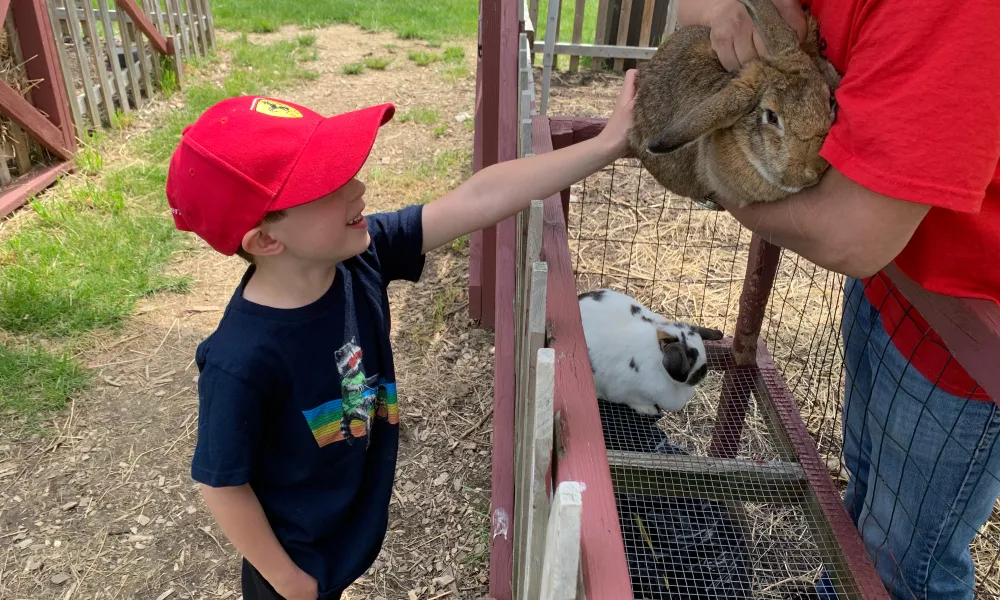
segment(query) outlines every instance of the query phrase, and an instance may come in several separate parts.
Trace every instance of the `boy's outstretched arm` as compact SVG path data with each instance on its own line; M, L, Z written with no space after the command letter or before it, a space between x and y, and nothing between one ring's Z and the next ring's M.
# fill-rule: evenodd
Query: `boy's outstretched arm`
M422 213L423 239L422 253L426 253L464 235L493 225L527 208L533 199L543 199L585 178L624 155L628 149L627 132L631 124L635 93L636 71L631 69L626 75L612 115L603 131L597 137L550 153L498 163L481 170L455 189L425 206Z

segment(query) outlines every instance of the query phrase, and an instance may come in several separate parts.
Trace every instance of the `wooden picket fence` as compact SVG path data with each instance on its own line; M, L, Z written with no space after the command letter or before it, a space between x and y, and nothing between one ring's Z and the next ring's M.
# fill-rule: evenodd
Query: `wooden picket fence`
M215 47L215 31L208 0L146 0L140 8L131 0L113 0L115 8L109 6L109 0L98 0L95 8L89 0L48 0L56 35L63 40L58 48L75 123L81 133L113 123L119 114L127 115L141 107L166 86L180 87L183 82L182 60L207 56Z
M641 4L632 0L600 0L594 44L581 44L584 12L586 0L576 0L574 24L571 43L559 43L562 0L549 0L545 40L532 42L532 51L543 54L540 114L547 114L551 73L560 55L570 55L569 72L578 72L579 57L592 56L592 70L599 71L609 59L612 69L617 72L652 57L660 43L675 29L677 20L677 0L643 0ZM526 8L522 8L532 40L538 9L538 0L524 0ZM535 63L532 55L530 64Z
M594 34L594 43L582 43L585 11L588 0L576 0L571 41L558 41L561 22L562 0L550 0L546 20L546 40L535 40L535 25L538 21L539 0L524 0L524 19L534 62L534 54L547 52L554 58L562 54L570 56L568 72L577 72L579 68L579 58L585 56L592 57L592 69L596 72L608 64L618 73L635 60L648 60L667 34L675 28L676 20L677 0L599 0L596 28Z

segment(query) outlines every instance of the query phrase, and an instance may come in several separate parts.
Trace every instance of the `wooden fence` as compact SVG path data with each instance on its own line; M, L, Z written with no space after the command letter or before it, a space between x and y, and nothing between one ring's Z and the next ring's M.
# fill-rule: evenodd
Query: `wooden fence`
M557 194L544 200L533 200L529 208L513 217L512 237L504 227L496 234L504 247L497 255L513 253L512 298L497 301L497 346L505 350L497 365L497 381L513 381L510 416L506 406L495 405L494 409L511 427L494 424L493 545L491 549L491 570L511 575L491 578L491 598L566 600L585 597L584 588L600 597L608 583L627 584L628 580L621 544L607 543L608 525L617 525L607 464L603 467L578 444L566 453L567 434L579 419L561 404L576 394L565 386L588 381L577 377L577 368L586 368L586 355L570 352L549 336L549 326L562 327L563 318L553 318L552 311L573 290L572 273L567 270L565 227L561 197ZM546 119L536 112L528 36L521 32L519 52L517 158L552 150ZM507 519L506 492L513 487L512 517ZM583 521L583 491L588 495L588 520ZM604 456L603 446L589 448L596 457ZM604 474L604 482L584 465L593 463L595 471ZM504 390L494 399L501 404L509 399ZM558 266L558 273L549 273L548 260ZM548 298L551 276L556 298ZM591 539L591 548L584 554L583 542ZM506 564L513 566L510 572L497 567ZM510 543L496 543L498 534ZM513 360L505 360L511 347ZM593 543L601 534L603 544Z
M593 57L591 68L596 71L608 66L619 72L631 67L637 60L645 60L651 57L668 32L673 30L676 24L676 0L598 0L598 11L593 43L583 43L585 10L588 0L575 0L574 16L571 40L558 41L561 22L562 0L550 0L546 17L546 37L544 41L535 39L535 26L539 18L539 0L524 0L524 18L532 52L532 65L535 53L545 53L547 44L552 44L551 53L553 57L569 55L569 72L577 72L579 68L579 58L585 56ZM555 35L550 41L550 33Z
M181 87L183 78L182 60L206 55L215 48L214 24L208 0L146 0L142 7L132 0L85 0L16 0L0 3L0 147L0 217L5 216L72 169L78 140L87 138L92 131L115 124L119 118L137 110L167 86Z
M215 48L215 32L208 0L148 0L140 7L132 0L113 0L117 10L111 8L108 0L98 0L96 9L89 0L49 0L55 32L61 37L60 56L75 123L81 136L91 128L97 129L113 123L119 114L127 115L141 107L166 86L181 86L183 82L182 60L205 56ZM164 68L167 62L171 63L171 69Z
M600 0L594 44L581 43L586 0L576 0L572 43L559 43L562 0L549 0L545 40L532 42L532 50L543 54L543 67L540 114L547 114L551 73L559 55L570 55L569 72L577 72L580 56L592 56L592 69L597 71L607 65L619 72L653 56L661 41L675 29L677 20L676 0ZM538 9L538 0L531 0L531 5L524 9L533 36Z

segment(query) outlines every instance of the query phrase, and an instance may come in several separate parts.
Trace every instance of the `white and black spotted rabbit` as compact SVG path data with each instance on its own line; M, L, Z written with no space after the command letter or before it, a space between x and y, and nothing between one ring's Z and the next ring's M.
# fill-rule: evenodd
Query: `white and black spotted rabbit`
M721 331L668 320L648 309L632 297L609 289L601 289L579 294L579 300L583 327L594 378L597 397L610 402L625 404L641 414L658 415L660 409L673 412L681 410L694 395L694 388L707 374L707 358L703 340L719 340L724 336Z

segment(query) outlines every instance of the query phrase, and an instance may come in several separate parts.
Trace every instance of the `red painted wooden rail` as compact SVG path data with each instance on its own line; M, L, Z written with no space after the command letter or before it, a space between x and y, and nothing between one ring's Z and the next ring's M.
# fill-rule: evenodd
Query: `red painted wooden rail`
M548 263L548 284L546 318L550 333L548 346L554 349L556 358L554 408L556 412L556 448L552 463L554 486L564 481L578 481L585 484L581 530L581 565L587 598L622 598L631 587L621 528L619 521L590 364L580 314L572 260L569 249L562 194L558 193L544 200L542 260ZM554 150L549 118L535 115L532 125L533 153L538 154Z
M162 55L173 56L173 39L166 39L156 28L146 15L136 4L134 0L115 0L116 6L127 14L134 24L148 39L153 48Z
M57 158L56 164L38 166L27 173L23 174L0 191L0 217L5 216L21 205L30 197L54 182L62 174L72 169L73 165L70 161L76 149L76 142L68 97L59 63L55 39L45 0L20 0L12 4L7 0L0 1L0 25L5 21L8 6L15 21L23 55L31 58L25 63L26 77L36 82L32 90L33 105L4 82L0 82L0 112L18 124L31 136Z
M470 316L478 318L483 327L495 327L493 446L491 500L490 595L497 600L512 599L513 558L515 381L513 309L515 280L515 217L510 217L501 223L470 236ZM481 0L473 165L474 171L517 157L518 132L518 37L520 30L517 5L513 0Z

